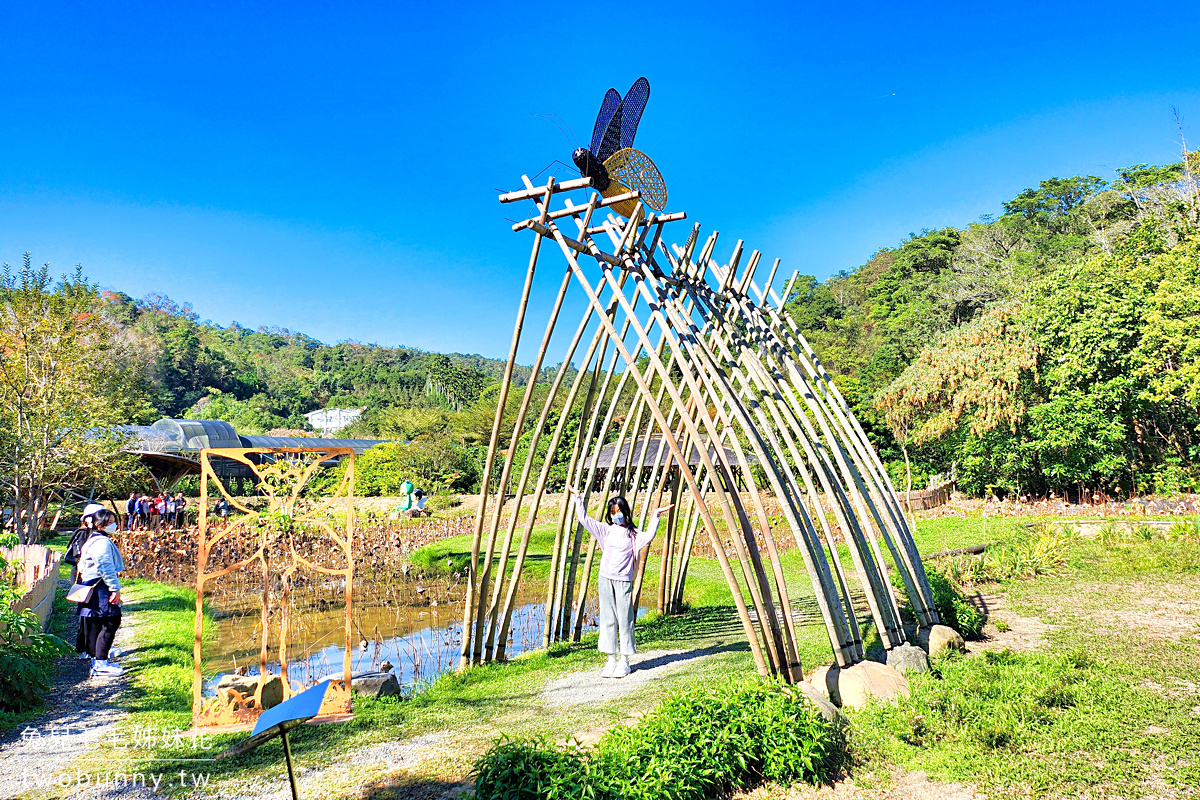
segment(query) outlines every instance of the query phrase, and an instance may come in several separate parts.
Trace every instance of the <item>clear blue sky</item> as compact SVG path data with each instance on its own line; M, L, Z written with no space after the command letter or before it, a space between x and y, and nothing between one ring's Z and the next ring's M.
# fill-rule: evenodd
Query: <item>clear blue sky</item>
M332 342L345 339L504 356L531 235L513 235L495 195L557 158L568 162L573 143L538 114L559 114L584 141L604 91L647 75L653 91L637 140L666 176L673 209L783 260L783 268L826 277L923 228L967 224L1042 178L1084 173L1110 177L1117 166L1178 160L1178 141L1169 107L1178 106L1194 146L1200 144L1200 3L1056 3L935 5L795 3L385 4L207 4L11 3L0 5L0 261L17 262L25 249L62 272L80 263L91 280L133 295L164 292L219 324L280 325ZM547 302L561 273L548 261L535 300Z

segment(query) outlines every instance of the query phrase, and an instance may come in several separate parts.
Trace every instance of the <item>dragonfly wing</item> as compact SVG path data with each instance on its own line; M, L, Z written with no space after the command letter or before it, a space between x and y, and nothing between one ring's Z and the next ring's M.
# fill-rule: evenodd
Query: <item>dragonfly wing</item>
M606 160L621 148L620 137L624 109L623 102L619 102L601 138L599 148L592 151L601 162Z
M590 148L594 155L598 153L607 128L621 104L621 96L615 89L609 88L603 100L594 125Z
M613 183L619 185L604 193L608 197L623 193L627 188L639 191L642 202L656 211L663 211L667 202L667 189L661 174L650 158L642 152L632 148L623 148L616 152L603 163ZM622 215L628 217L632 214L635 203L627 201L613 207Z
M646 77L641 77L632 86L623 99L621 104L620 141L620 148L632 148L636 132L650 95L650 86Z

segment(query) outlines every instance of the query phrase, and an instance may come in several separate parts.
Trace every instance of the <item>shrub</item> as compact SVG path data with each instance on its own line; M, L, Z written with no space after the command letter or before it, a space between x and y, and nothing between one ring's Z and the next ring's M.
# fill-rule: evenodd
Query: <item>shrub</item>
M951 577L934 567L926 564L926 573L933 596L934 605L943 624L950 626L967 638L977 637L982 630L985 620L981 612L970 603ZM913 607L912 598L908 596L907 591L898 573L893 572L891 579L894 586L905 590L907 609L910 614Z
M927 572L934 599L935 606L943 623L952 627L965 637L970 638L977 637L982 630L985 620L981 612L973 606L946 576L935 570L931 570Z
M590 752L577 747L553 748L543 739L519 741L501 740L475 764L477 798L535 798L586 797L637 800L666 797L682 800L712 796L768 780L786 784L800 780L816 783L824 780L836 749L835 734L798 693L757 679L712 691L672 696L635 726L613 728Z
M595 797L589 761L584 752L577 747L558 748L544 738L519 741L502 739L475 763L476 782L475 797L479 800L534 800L538 798L560 799Z
M0 712L19 712L40 705L49 690L55 658L70 652L67 644L54 635L43 632L38 617L30 610L13 611L12 605L20 596L14 585L13 577L4 559L0 558Z

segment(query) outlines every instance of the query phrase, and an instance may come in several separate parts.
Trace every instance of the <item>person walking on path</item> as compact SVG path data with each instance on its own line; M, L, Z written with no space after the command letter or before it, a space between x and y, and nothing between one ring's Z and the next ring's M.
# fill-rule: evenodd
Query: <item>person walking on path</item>
M180 529L185 529L187 525L186 513L187 501L182 492L178 492L175 499L176 505L176 527Z
M131 492L125 506L126 514L124 530L128 531L132 531L136 520L137 510L137 493Z
M110 536L117 531L116 516L106 509L101 509L91 516L91 534L83 544L79 562L78 583L95 587L89 599L79 605L80 622L77 647L93 658L91 675L121 675L125 670L109 660L111 647L122 618L121 586L118 574L126 569L122 556Z
M602 552L599 568L599 638L598 649L609 657L600 675L605 678L623 678L631 672L628 657L636 653L634 626L636 614L632 594L632 583L637 563L638 553L654 539L661 514L669 510L673 504L656 509L651 516L645 531L638 531L634 526L628 501L622 496L615 496L607 502L604 522L588 517L581 493L569 484L567 489L573 496L577 520L596 540Z

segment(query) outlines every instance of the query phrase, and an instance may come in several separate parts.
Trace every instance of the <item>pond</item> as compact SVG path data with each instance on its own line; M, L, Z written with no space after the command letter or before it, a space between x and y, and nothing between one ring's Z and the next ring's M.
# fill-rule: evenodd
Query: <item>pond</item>
M463 588L457 581L439 581L434 586L410 585L402 593L409 602L392 602L377 595L355 602L352 633L351 673L378 671L387 661L405 693L410 693L457 666L461 647ZM210 601L202 648L205 695L214 695L220 678L241 666L247 675L257 675L262 629L259 597L244 595L236 599L225 596L219 604ZM293 609L290 621L288 664L289 678L306 686L343 670L345 606L323 601L308 609ZM514 609L505 651L508 659L541 647L545 617L545 583L526 581L520 586L518 604ZM592 598L585 606L583 631L596 630L596 601ZM268 672L278 674L277 629L272 631ZM638 617L645 615L647 607L640 607Z

